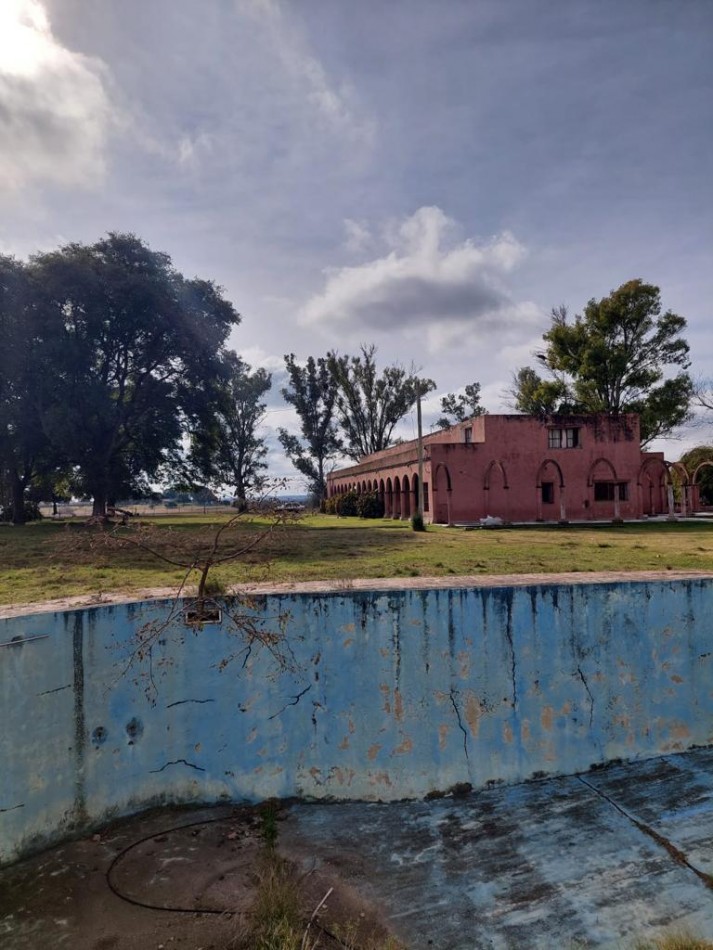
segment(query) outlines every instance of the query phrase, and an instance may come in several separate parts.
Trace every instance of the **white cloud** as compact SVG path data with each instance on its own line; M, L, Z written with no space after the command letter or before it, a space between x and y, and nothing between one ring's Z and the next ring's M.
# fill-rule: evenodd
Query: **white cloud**
M239 347L239 356L254 369L258 368L262 368L273 374L285 373L285 368L284 357L269 353L262 347L257 345L247 346L243 346Z
M273 53L281 63L292 85L300 89L312 112L328 127L346 137L353 146L372 147L376 130L375 121L362 110L353 89L346 82L335 83L322 64L310 51L295 24L286 17L282 4L276 0L252 0L246 5L241 5L239 9L251 11L268 30Z
M347 218L343 221L345 233L345 248L351 253L360 253L369 248L373 240L371 232L368 226L365 222Z
M72 185L94 185L102 179L105 171L105 145L111 118L111 108L107 92L105 67L99 60L73 52L61 45L53 34L46 11L40 0L2 0L0 7L0 189L17 190L33 181L49 181Z
M301 322L313 325L346 326L358 333L361 328L421 332L426 327L430 350L439 349L461 337L465 328L479 336L495 329L502 331L510 327L520 329L532 321L532 307L514 303L505 278L526 255L523 246L507 231L483 244L471 239L459 240L459 226L438 207L422 207L403 221L389 225L385 232L388 254L357 266L344 267L328 273L324 290L306 303L301 312Z
M195 167L199 164L201 156L212 152L214 145L213 135L203 132L194 136L186 135L182 136L178 143L177 152L177 156L178 164L185 168L191 168Z

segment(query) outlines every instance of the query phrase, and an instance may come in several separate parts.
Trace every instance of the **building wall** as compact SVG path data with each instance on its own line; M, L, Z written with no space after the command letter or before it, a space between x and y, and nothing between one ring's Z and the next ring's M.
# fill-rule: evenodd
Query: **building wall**
M468 420L449 430L426 437L424 477L432 494L426 519L443 523L474 521L489 515L512 521L610 520L614 518L635 518L668 512L667 472L661 453L641 453L638 416L628 415L613 419L604 415L557 417L544 421L521 415L494 415ZM332 493L355 487L360 490L378 489L389 480L411 485L417 469L416 444L411 442L368 457L356 466L334 473L328 482ZM577 431L577 446L551 447L549 433L553 429L559 432ZM595 483L610 483L610 497L601 498ZM404 504L400 505L397 514L403 514ZM614 490L621 495L616 503Z
M0 861L6 861L118 815L161 803L259 799L270 796L376 800L412 798L467 782L475 788L547 774L571 773L618 758L655 755L713 741L713 654L710 643L711 579L668 582L566 585L299 594L258 598L248 615L276 631L282 618L291 651L286 669L256 647L247 654L228 620L196 631L178 624L159 631L150 666L134 655L137 633L168 615L168 601L105 607L0 620Z

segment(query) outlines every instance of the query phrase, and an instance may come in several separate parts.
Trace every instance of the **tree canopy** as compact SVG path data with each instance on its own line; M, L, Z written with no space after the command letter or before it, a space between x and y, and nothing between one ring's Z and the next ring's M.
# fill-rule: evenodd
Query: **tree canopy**
M636 279L627 282L600 300L591 299L582 314L570 320L566 307L558 307L552 311L550 327L544 335L545 349L536 356L551 378L545 380L529 367L518 370L514 379L515 406L519 411L542 414L557 412L603 412L611 414L634 412L640 414L642 444L666 435L689 419L693 387L689 373L689 347L682 335L687 323L684 318L670 311L662 312L659 288Z
M25 492L32 480L42 474L46 475L60 464L62 452L53 452L42 425L42 416L50 402L53 383L52 369L48 365L35 303L36 296L32 270L22 262L10 257L0 256L0 406L0 478L7 487L12 518L16 524L25 521Z
M339 422L344 438L345 453L356 462L363 457L386 448L391 444L395 426L414 406L418 398L435 389L433 380L421 378L397 364L385 367L379 374L376 364L376 346L362 346L358 357L339 356L335 353L328 354L328 366L336 387L336 405Z
M224 343L232 327L240 321L237 313L213 282L181 276L166 254L155 252L134 235L113 233L91 245L73 243L49 253L37 254L25 265L4 257L0 263L0 326L4 343L0 357L0 462L6 477L18 484L22 493L31 479L52 466L72 471L74 490L92 496L95 514L104 515L107 503L130 491L148 488L148 483L180 448L182 432L204 414L226 374Z
M209 482L233 487L236 507L244 511L249 492L260 489L267 466L264 460L267 453L265 442L258 434L258 429L265 416L266 405L261 399L272 386L271 374L261 368L252 371L250 366L237 355L229 353L225 360L229 373L218 389L215 408L192 433L191 460L199 475Z
M335 415L337 394L336 384L326 359L309 357L304 365L298 363L294 354L285 355L285 362L288 375L288 385L280 389L284 399L294 407L300 421L300 437L281 427L278 431L279 440L292 464L307 480L310 493L320 501L325 497L327 468L331 460L336 457L341 449L341 442L338 434Z
M438 420L436 424L440 429L446 429L455 424L464 421L465 419L486 414L486 409L480 404L481 384L477 381L465 386L463 393L451 393L441 398L441 410L443 414Z

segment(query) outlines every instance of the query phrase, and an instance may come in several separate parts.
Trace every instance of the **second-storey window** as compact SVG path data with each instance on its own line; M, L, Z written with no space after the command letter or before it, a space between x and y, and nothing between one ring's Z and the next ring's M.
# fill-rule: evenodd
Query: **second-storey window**
M550 449L563 448L574 448L580 445L579 435L581 430L577 427L568 427L564 428L552 428L548 430L548 446Z

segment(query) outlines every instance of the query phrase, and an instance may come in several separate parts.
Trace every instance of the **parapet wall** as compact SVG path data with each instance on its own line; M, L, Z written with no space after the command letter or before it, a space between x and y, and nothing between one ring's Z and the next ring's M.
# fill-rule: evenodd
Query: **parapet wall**
M194 631L179 623L159 631L150 657L136 654L137 632L169 616L169 601L110 606L0 620L0 864L116 816L161 803L257 800L268 796L376 800L414 798L469 782L474 788L549 774L577 772L614 759L650 756L713 742L713 579L673 581L391 591L348 591L259 597L246 613L279 636L276 647L288 667L255 642L249 651L227 621Z

